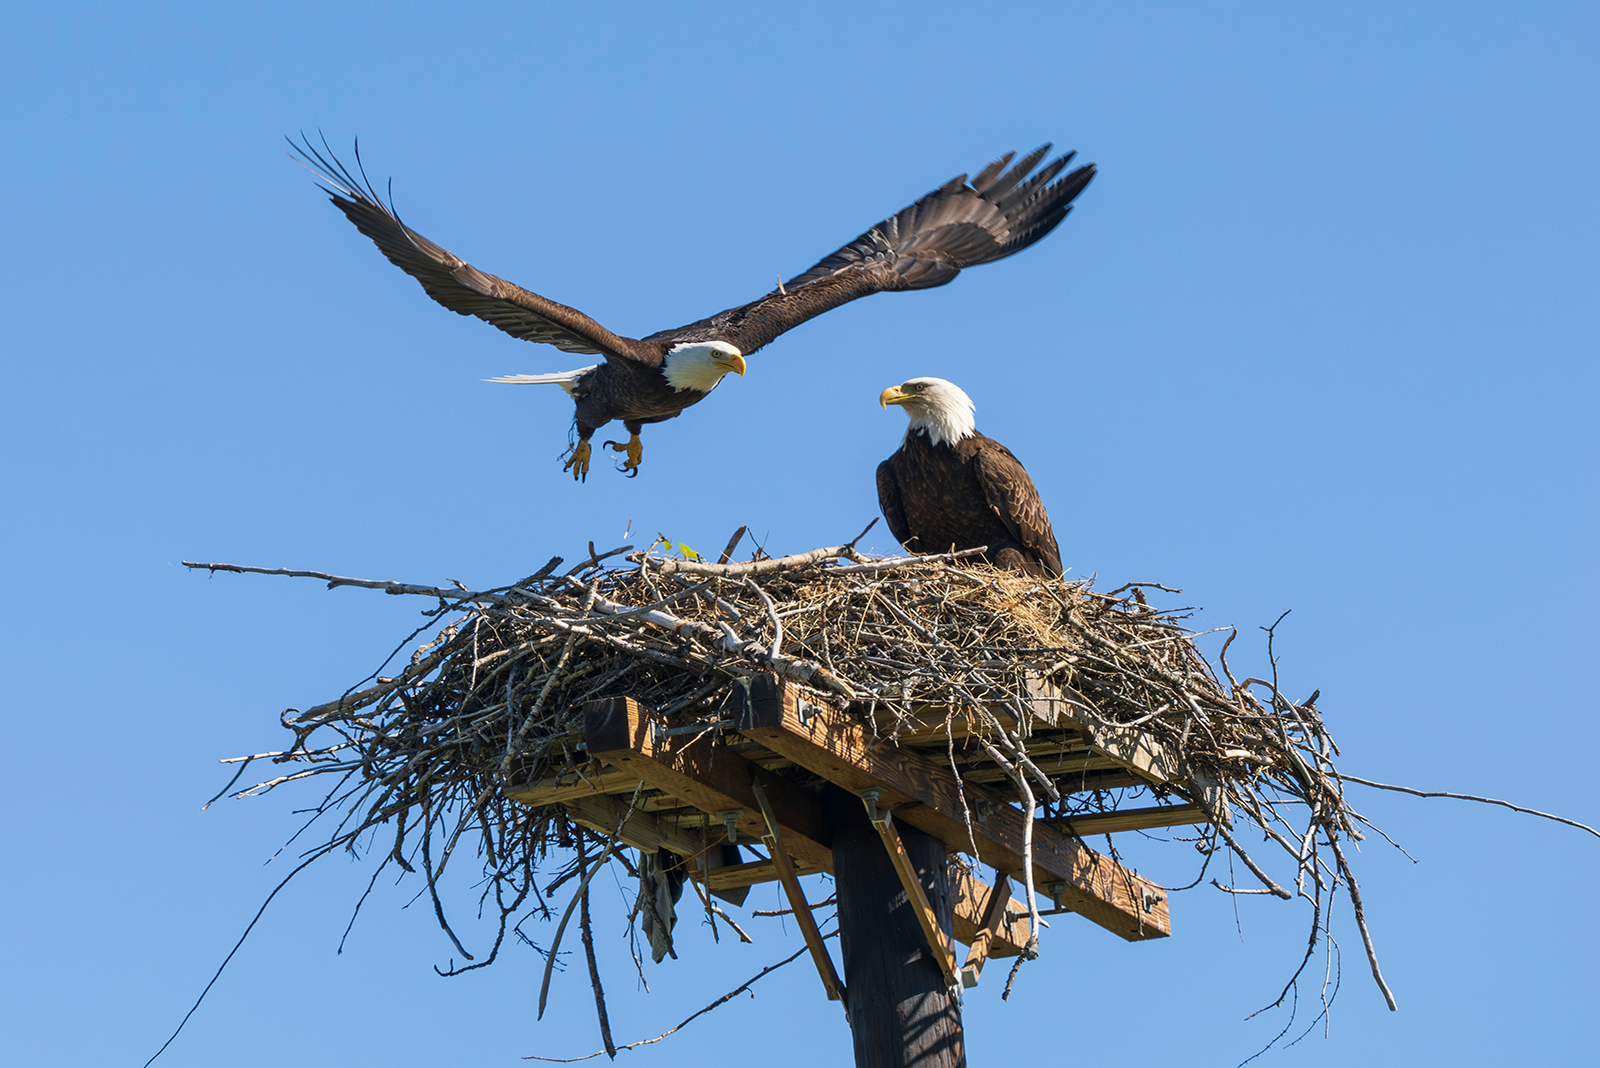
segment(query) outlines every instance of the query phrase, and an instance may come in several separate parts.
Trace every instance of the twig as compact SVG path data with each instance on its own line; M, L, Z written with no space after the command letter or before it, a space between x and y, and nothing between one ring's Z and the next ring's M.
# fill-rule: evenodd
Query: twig
M1424 791L1402 786L1381 783L1338 772L1329 772L1336 778L1372 788L1403 793L1426 798L1448 798L1499 806L1520 813L1547 819L1579 829L1600 837L1600 831L1583 823L1546 812L1516 805L1506 801L1482 796L1440 791Z
M637 1041L617 1048L618 1050L633 1049L659 1042L682 1029L699 1017L713 1010L748 989L756 982L771 972L788 964L807 952L808 948L804 946L793 954L781 961L767 967L738 987L730 991L685 1019L672 1028L653 1038ZM588 1055L572 1058L556 1058L533 1055L526 1055L521 1059L560 1063L573 1063L598 1057L607 1051L602 1050ZM833 937L834 932L823 937Z

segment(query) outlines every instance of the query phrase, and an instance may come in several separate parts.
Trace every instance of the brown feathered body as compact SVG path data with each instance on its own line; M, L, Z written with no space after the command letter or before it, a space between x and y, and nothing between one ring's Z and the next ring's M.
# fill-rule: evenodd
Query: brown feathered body
M895 538L910 551L927 554L988 547L982 558L998 566L1037 575L1061 576L1061 554L1041 497L1025 468L1006 446L976 431L971 419L971 401L952 384L939 379L915 379L884 392L882 402L905 406L913 422L900 448L876 469L880 507Z

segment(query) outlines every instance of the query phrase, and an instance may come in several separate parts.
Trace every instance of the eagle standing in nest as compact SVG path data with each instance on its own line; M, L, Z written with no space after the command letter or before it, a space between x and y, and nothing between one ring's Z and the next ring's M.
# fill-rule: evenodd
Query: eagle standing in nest
M952 382L925 376L882 391L879 404L904 407L911 421L901 447L877 468L879 504L894 536L910 551L930 554L987 546L983 559L1000 567L1058 578L1062 573L1059 549L1040 496L1024 467L1005 446L976 431L972 400Z
M877 292L924 289L949 283L962 268L1002 259L1042 239L1064 219L1073 200L1095 175L1094 165L1080 167L1051 184L1075 154L1059 157L1029 176L1051 148L1047 143L1008 168L1014 152L989 164L968 184L964 173L925 196L761 298L687 325L636 339L616 335L585 314L478 270L404 225L366 179L357 154L359 180L333 154L290 143L328 189L333 203L396 265L416 279L434 300L459 314L475 316L518 338L550 344L567 353L603 356L605 362L564 372L494 378L496 383L560 385L576 402L576 441L563 468L586 480L594 430L617 418L631 434L628 443L604 443L627 458L621 469L635 475L642 458L641 427L675 417L703 398L730 372L745 374L745 359L790 329L832 308Z

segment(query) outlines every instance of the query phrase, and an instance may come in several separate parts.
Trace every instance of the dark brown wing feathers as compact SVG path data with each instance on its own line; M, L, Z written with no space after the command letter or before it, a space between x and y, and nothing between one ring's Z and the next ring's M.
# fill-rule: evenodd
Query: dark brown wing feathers
M1047 143L1005 171L1014 154L1008 154L982 170L969 186L962 174L874 227L763 298L686 326L653 334L644 340L661 342L727 340L749 356L786 331L827 310L875 292L929 288L949 282L965 267L991 262L1016 253L1043 238L1065 218L1073 200L1095 175L1094 165L1082 166L1051 185L1075 154L1067 153L1028 177L1050 149Z
M1075 154L1063 155L1034 172L1051 147L1048 143L1011 165L1012 152L986 166L969 184L962 174L894 214L764 297L699 321L637 340L617 336L583 313L478 270L404 225L366 180L357 154L357 178L328 150L325 155L307 141L290 145L328 188L333 203L398 266L416 279L435 301L461 314L477 316L514 337L551 344L570 353L616 357L659 367L666 351L675 343L725 340L749 356L795 326L842 304L878 292L930 288L948 283L964 268L1011 256L1046 236L1070 211L1072 201L1095 175L1094 165L1080 167L1056 181Z
M972 435L954 446L931 444L925 432L911 432L898 450L878 467L877 480L880 506L896 539L913 552L934 553L987 546L984 558L993 564L1044 574L1061 575L1060 553L1045 508L1032 481L1019 461L1004 446L981 434Z
M390 261L417 280L432 299L459 314L476 316L514 337L551 344L568 353L625 358L654 365L661 363L662 348L615 335L585 314L479 270L403 224L390 205L386 205L364 178L358 180L329 152L326 157L307 141L303 147L290 142L292 147L328 188L331 200L361 232L370 238Z
M974 456L973 463L989 506L1018 542L1039 559L1055 574L1061 574L1060 551L1042 501L1030 477L1022 465L1004 445L979 435L983 443Z

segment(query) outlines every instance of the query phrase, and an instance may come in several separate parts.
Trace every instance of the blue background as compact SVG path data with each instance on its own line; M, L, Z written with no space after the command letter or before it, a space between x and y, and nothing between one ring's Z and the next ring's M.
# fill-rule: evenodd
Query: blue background
M0 21L5 396L3 698L6 721L3 1033L11 1064L138 1065L161 1044L286 865L269 859L319 790L198 808L227 778L214 759L282 746L277 712L326 700L369 672L419 617L409 600L288 580L187 573L186 557L483 588L525 575L549 556L659 531L710 552L742 523L774 554L848 540L877 513L872 471L904 432L877 392L916 374L956 379L1035 476L1074 574L1181 585L1198 627L1241 626L1236 666L1265 668L1259 626L1294 608L1279 631L1284 678L1320 702L1353 775L1498 796L1600 823L1593 792L1596 476L1597 16L1582 4L879 5L86 5L10 7ZM751 299L945 179L1049 138L1102 168L1069 220L1040 246L933 291L862 300L793 331L684 419L647 430L644 472L631 482L600 463L584 486L559 472L572 405L555 389L501 389L480 379L584 363L442 311L349 226L283 154L283 134L322 129L345 154L353 134L410 225L471 261L636 336ZM1575 830L1485 807L1362 792L1354 800L1418 859L1370 840L1355 861L1398 1014L1383 1009L1344 906L1334 921L1345 970L1331 1025L1266 1064L1583 1062L1600 1036L1593 893L1600 842ZM162 1064L508 1064L599 1048L583 968L557 980L546 1020L533 1022L541 960L524 947L465 979L434 977L453 952L410 882L374 894L342 955L334 950L372 862L332 856L286 889ZM966 1000L972 1064L1012 1055L1236 1065L1284 1026L1281 1013L1242 1020L1273 997L1304 946L1303 909L1202 888L1175 898L1173 939L1135 946L1061 916L1008 1004L988 980ZM801 944L781 920L751 920L757 946L713 946L704 927L680 926L681 961L645 969L653 992L638 990L620 923L630 888L602 885L597 926L618 1041L652 1036ZM668 1042L622 1056L655 1065L736 1056L775 1066L846 1063L849 1033L802 959ZM1192 848L1129 838L1142 873L1171 883L1193 876ZM462 921L462 936L481 950L489 929Z

